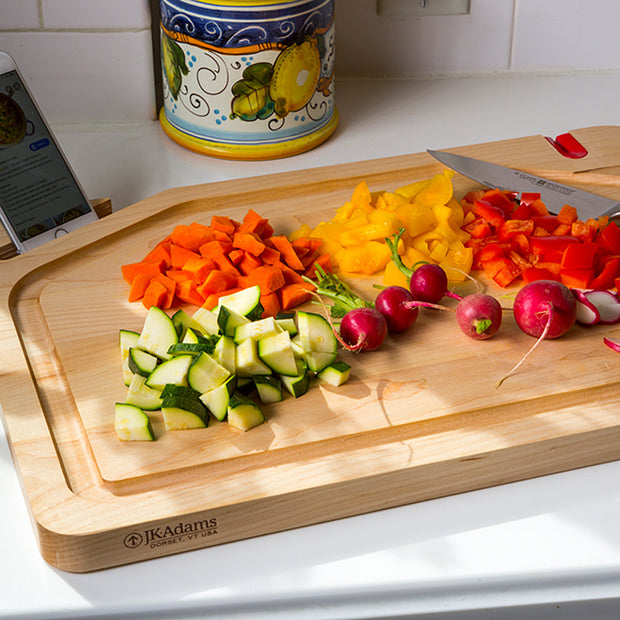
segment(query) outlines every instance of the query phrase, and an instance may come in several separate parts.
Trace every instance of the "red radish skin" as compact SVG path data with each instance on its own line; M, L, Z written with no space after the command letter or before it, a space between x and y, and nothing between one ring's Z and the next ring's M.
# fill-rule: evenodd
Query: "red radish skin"
M577 303L575 297L570 289L557 281L543 280L537 280L526 285L516 294L513 310L516 323L523 332L538 339L521 359L498 383L496 387L501 386L504 381L516 372L543 340L557 338L565 334L576 323L577 309Z
M583 294L588 303L594 307L598 313L599 317L600 324L615 324L620 322L620 299L617 294L609 290L589 290Z
M523 332L536 338L540 337L545 332L544 338L549 339L558 338L568 331L576 321L577 309L575 297L570 289L557 281L543 280L538 280L525 285L516 295L513 308L515 319L518 325Z
M456 307L456 317L457 323L464 334L473 339L480 340L488 339L494 336L500 328L502 320L502 308L499 302L492 296L481 293L474 293L463 298Z
M381 290L376 297L374 305L377 310L383 314L387 323L388 331L392 333L399 333L404 331L410 327L417 319L419 312L418 307L407 305L406 302L410 302L414 300L412 293L404 287L393 285Z
M448 282L446 272L438 265L430 263L425 263L417 268L411 276L409 285L411 292L416 300L429 303L438 303L445 295L460 300L461 297L447 290Z
M351 351L373 351L379 348L383 342L387 334L387 323L383 314L374 308L357 308L348 312L341 320L339 333L341 344Z

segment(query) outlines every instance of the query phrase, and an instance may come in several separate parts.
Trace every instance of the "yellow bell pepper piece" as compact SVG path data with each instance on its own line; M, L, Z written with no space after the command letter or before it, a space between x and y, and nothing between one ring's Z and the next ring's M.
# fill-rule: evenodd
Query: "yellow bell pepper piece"
M384 269L390 260L391 256L390 250L385 243L374 241L369 241L363 244L342 249L338 254L337 258L340 270L345 273L357 273L367 275L371 275Z
M407 289L409 288L409 277L404 274L394 262L390 260L385 267L383 278L382 282L384 286L401 286Z

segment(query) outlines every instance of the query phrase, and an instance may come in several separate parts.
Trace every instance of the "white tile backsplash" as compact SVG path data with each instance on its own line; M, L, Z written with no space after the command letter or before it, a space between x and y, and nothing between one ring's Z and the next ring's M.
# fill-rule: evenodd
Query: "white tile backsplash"
M518 0L516 4L514 51L512 68L519 70L616 69L620 68L620 2L616 0L561 0Z
M454 16L394 17L378 17L375 0L336 0L337 75L378 76L409 76L421 74L450 73L466 73L505 70L509 69L513 8L512 0L471 0L470 14Z
M40 27L39 0L0 0L0 30L23 29L35 29Z
M41 0L44 28L68 28L77 29L81 28L138 29L150 28L150 10L148 0L104 0Z
M29 33L27 37L20 33L0 33L0 49L6 49L15 59L48 120L53 121L122 121L155 118L155 104L150 30L134 32L45 32Z
M418 77L432 75L458 75L521 72L536 73L602 70L620 71L620 38L616 34L620 19L620 2L614 0L470 0L470 15L461 16L396 18L378 17L375 0L336 0L337 78L356 77ZM16 59L50 121L126 121L152 119L156 116L154 97L149 0L0 0L0 49L7 49Z

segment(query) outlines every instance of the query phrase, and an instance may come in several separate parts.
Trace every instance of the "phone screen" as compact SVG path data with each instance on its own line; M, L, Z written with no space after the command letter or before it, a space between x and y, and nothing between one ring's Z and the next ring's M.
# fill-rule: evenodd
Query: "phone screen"
M16 70L0 74L0 204L15 233L23 242L92 211L90 205L72 174L62 154Z

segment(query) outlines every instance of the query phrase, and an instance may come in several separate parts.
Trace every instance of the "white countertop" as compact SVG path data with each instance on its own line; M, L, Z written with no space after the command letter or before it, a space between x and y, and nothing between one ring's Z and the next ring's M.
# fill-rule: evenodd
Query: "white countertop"
M369 514L90 574L68 574L51 567L41 560L4 432L0 426L0 618L105 617L115 614L138 617L330 618L387 617L483 619L488 618L620 618L620 461ZM186 151L165 137L156 122L111 126L60 125L53 128L90 197L111 197L115 210L171 187L327 165L536 134L554 136L579 127L619 124L620 77L619 73L582 73L562 76L504 76L405 81L353 81L338 83L336 99L342 120L335 135L312 152L285 159L256 163L215 160Z

